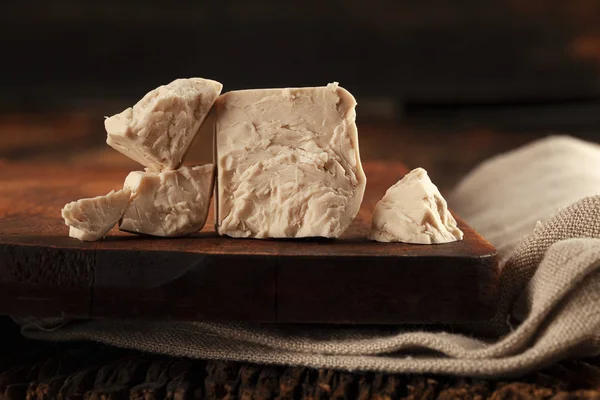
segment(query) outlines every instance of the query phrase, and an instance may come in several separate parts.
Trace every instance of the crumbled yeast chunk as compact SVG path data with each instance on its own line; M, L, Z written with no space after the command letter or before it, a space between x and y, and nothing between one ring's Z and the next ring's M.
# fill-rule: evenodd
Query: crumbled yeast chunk
M83 241L95 241L104 238L109 231L116 225L123 215L130 199L131 193L129 189L123 189L116 192L112 191L106 195L82 199L66 204L61 213L66 225L70 227L69 232L69 236Z
M136 161L153 171L160 171L164 169L175 169L179 167L190 145L222 89L222 84L212 80L197 78L178 79L168 84L157 88L148 93L135 105L105 120L105 126L107 133L107 144L123 154Z
M235 237L269 238L338 237L346 230L355 217L362 202L366 181L360 160L354 97L335 82L324 87L244 90L228 92L218 98L216 104L216 159L218 172L216 202L217 208L216 223L219 234Z
M441 195L438 189L431 181L426 171L420 167L412 171L390 188L376 206L372 218L371 239L382 242L400 242L420 244L448 243L463 239L463 233L457 226L456 221L448 210L446 201Z
M206 221L214 186L214 164L208 164L203 166L189 167L185 166L175 170L166 170L160 173L137 171L131 172L126 178L125 187L132 192L131 200L126 210L120 225L120 230L156 236L167 237L181 236L197 232L202 229Z

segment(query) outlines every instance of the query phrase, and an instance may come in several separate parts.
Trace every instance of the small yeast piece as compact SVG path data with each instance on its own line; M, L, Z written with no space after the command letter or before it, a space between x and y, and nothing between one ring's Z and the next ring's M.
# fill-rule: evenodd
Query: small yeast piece
M189 147L222 89L222 84L216 81L198 78L179 79L150 91L135 105L105 120L105 128L107 132L107 144L128 157L138 162L153 171L179 168Z
M416 168L387 190L383 198L377 203L372 218L372 223L370 239L382 242L399 242L421 244L433 244L453 242L463 239L463 233L457 226L456 221L449 211L446 202L423 168Z
M119 228L124 231L163 237L171 237L182 236L200 231L204 226L206 221L214 186L214 164L208 164L201 166L189 167L185 166L175 170L166 170L160 173L148 171L134 171L127 176L124 186L132 192L132 197L120 224Z
M215 147L218 176L216 195L216 225L219 234L234 237L267 238L340 237L358 213L367 181L360 160L354 96L335 83L320 87L245 90L228 92L218 98L216 104L216 130Z
M95 241L104 238L106 235L118 222L123 216L131 195L131 191L126 188L116 192L112 191L104 196L99 196L92 198L85 198L66 204L61 213L66 225L70 227L69 232L69 236L83 241Z

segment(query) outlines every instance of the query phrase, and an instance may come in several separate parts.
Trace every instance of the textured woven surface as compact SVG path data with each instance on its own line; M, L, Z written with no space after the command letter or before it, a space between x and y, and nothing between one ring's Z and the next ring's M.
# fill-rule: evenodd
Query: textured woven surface
M408 331L400 326L386 330L367 328L256 327L234 324L98 321L68 323L53 327L53 321L25 323L23 331L28 337L60 341L91 340L122 347L191 358L246 361L279 365L292 365L358 371L382 371L394 373L430 373L481 376L517 375L542 367L562 358L597 354L597 334L600 322L600 197L594 195L600 192L600 150L597 146L566 137L556 137L543 140L489 161L465 178L450 199L450 204L499 249L502 257L501 304L497 317L480 326L457 327L471 335L442 332Z
M349 373L323 369L319 370L300 367L276 367L234 362L205 361L166 357L90 344L55 344L24 342L0 358L0 398L9 399L194 399L451 399L600 399L600 359L563 362L541 371L523 377L517 381L493 380L427 375L400 375L380 373Z

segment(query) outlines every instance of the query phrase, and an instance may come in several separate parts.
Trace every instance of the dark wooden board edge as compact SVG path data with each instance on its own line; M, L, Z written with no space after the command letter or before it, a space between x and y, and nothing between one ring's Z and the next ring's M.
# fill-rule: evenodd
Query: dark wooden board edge
M309 323L378 324L413 323L453 323L487 319L495 313L498 296L498 285L499 273L496 255L464 258L411 257L401 260L388 257L352 257L347 259L339 258L317 262L299 258L290 260L278 270L278 322Z
M374 324L413 323L449 323L487 319L493 314L497 298L498 280L497 258L494 253L484 256L462 257L375 257L369 256L267 257L259 255L213 255L168 251L89 250L6 245L0 244L2 283L0 294L0 313L13 315L62 316L93 318L138 318L194 320L227 320L292 323L370 323ZM48 252L41 260L62 260L60 264L38 265L39 256ZM40 271L51 271L55 268L61 269L46 277ZM111 268L101 268L110 262Z

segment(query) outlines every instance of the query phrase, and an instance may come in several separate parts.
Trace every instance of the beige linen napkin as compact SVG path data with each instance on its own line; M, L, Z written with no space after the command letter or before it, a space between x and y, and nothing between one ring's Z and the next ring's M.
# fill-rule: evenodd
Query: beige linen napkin
M520 374L563 358L600 354L600 146L564 136L547 138L489 160L465 177L448 200L451 207L498 248L501 256L501 303L496 317L486 323L458 328L472 332L468 335L447 332L413 331L407 326L394 328L257 326L252 325L178 322L91 321L71 322L49 329L51 321L21 321L23 334L31 338L62 341L73 340L93 340L112 345L177 356L344 369L413 373L439 373L476 376L503 376Z

